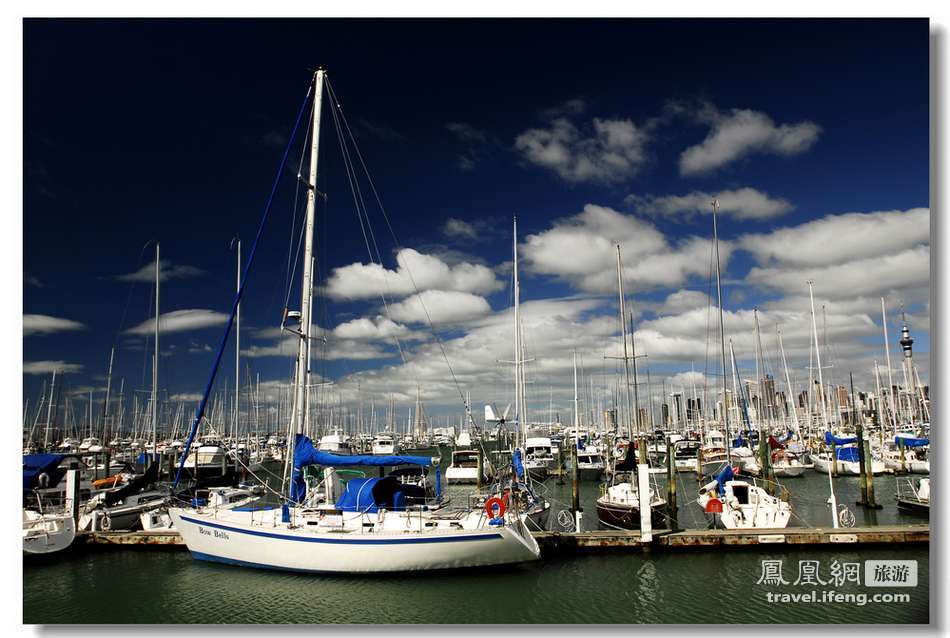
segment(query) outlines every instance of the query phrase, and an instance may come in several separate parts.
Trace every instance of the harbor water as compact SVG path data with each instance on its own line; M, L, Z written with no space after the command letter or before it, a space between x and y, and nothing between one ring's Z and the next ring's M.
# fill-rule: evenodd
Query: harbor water
M186 550L165 548L84 548L50 562L27 563L24 568L24 623L778 623L928 623L929 610L928 546L870 547L789 547L666 551L657 549L546 558L532 564L464 571L378 576L324 576L259 570L195 561ZM899 512L895 500L897 477L875 476L876 497L883 508L877 511L856 505L860 495L857 477L840 477L833 481L838 502L851 508L858 526L927 523L927 517ZM791 491L792 526L831 526L827 476L810 471L804 476L782 482ZM844 563L864 565L867 560L917 562L916 587L869 588L862 569L857 582L836 582L834 574ZM709 524L695 500L699 484L694 474L678 475L679 527L704 528ZM571 481L548 478L541 488L552 504L548 527L557 530L567 517L557 513L570 508ZM598 529L595 505L601 484L583 481L580 486L584 529ZM778 602L777 594L799 595L813 591L841 594L837 601ZM767 564L774 567L778 561L783 582L771 585L762 577ZM452 499L464 500L471 487L448 486ZM657 487L665 495L665 475L656 475ZM877 594L902 594L905 598L872 599ZM817 581L801 570L815 565Z

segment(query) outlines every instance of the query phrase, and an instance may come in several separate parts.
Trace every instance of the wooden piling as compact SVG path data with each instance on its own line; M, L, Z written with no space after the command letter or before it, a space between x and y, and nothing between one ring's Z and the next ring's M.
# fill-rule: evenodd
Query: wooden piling
M873 481L873 475L872 458L870 448L870 442L865 440L863 443L863 453L866 460L862 481L864 484L864 488L862 491L865 501L864 505L873 509L883 509L882 505L876 503Z
M476 491L480 492L482 487L483 477L483 469L484 465L483 452L481 447L479 444L477 455L476 489Z
M578 515L581 511L580 503L579 488L578 450L576 440L571 440L571 446L573 451L571 456L572 460L572 510L574 514L574 518L575 522L579 520Z
M668 436L666 440L667 452L667 496L668 512L670 528L674 530L678 530L678 513L676 487L676 474L675 457L671 440Z

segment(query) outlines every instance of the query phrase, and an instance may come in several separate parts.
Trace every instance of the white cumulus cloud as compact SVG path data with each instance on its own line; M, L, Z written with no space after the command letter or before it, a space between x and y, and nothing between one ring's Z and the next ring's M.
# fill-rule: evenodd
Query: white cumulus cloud
M227 314L205 309L184 309L161 314L159 321L159 325L161 333L181 332L206 328L225 324L228 318ZM153 318L126 330L127 334L144 335L153 334L155 322Z
M749 109L733 109L724 113L708 104L698 114L699 119L711 126L708 136L699 144L692 146L682 152L679 162L680 172L684 175L695 175L709 172L754 153L769 153L789 156L807 151L816 141L822 128L809 120L791 124L777 124L767 114Z
M515 147L529 162L552 171L568 182L617 182L635 175L646 160L646 147L650 137L643 128L639 128L629 119L607 119L593 118L589 130L583 131L565 117L556 117L544 128L533 128L523 132L515 140Z
M326 292L331 298L352 300L377 298L382 295L404 297L416 292L434 289L486 294L501 288L503 284L497 280L494 272L484 265L462 262L450 265L437 256L424 254L410 248L399 250L396 259L398 266L396 270L391 270L375 263L355 263L334 269L326 284Z
M631 195L625 198L625 203L644 213L663 215L709 215L712 211L712 200L718 200L720 205L720 213L742 220L766 219L781 216L795 208L787 199L772 197L767 193L748 187L738 189L713 192L694 191L684 195L647 196Z
M24 361L23 366L23 374L36 375L52 374L54 371L58 374L64 374L81 372L84 366L76 363L68 363L62 360L44 360L40 361Z
M23 316L23 336L50 334L58 332L81 330L87 329L85 325L77 321L45 315L39 314L27 314Z
M409 323L426 323L430 321L434 324L456 323L475 319L491 312L490 306L485 298L470 293L457 291L428 290L397 303L390 305L389 314L395 319Z

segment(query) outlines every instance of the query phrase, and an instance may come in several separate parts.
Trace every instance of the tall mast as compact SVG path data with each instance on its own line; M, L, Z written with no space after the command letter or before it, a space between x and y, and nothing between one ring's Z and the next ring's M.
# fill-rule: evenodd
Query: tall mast
M234 407L234 415L233 419L235 434L237 436L240 410L240 310L241 306L239 300L236 310L235 356L235 384ZM236 290L240 293L241 279L241 240L237 239L236 246L237 250L236 285Z
M157 452L157 433L158 411L158 376L159 354L159 328L160 306L159 302L160 298L160 243L156 242L155 273L155 314L154 337L154 347L152 377L152 421L153 457L152 462L155 462L155 456Z
M800 427L796 408L797 402L790 380L790 376L788 368L782 337L781 331L777 329L777 334L781 352L783 365L786 379L786 386L788 395L788 401L794 424L796 433L801 439Z
M297 431L302 434L304 428L307 398L306 392L309 345L311 329L310 297L312 284L313 244L317 167L320 133L320 120L324 79L324 71L321 67L315 74L315 88L312 123L310 163L306 211L304 250L302 267L300 337L296 367L294 408Z
M632 443L633 435L631 420L632 415L630 389L630 380L629 359L627 343L626 320L622 271L621 252L621 247L619 243L616 245L617 257L617 266L619 297L619 302L621 333L623 352L625 400L627 416L627 434ZM639 427L636 429L639 435Z
M826 429L830 429L826 412L825 401L825 390L823 382L822 366L821 362L815 311L814 309L813 280L808 280L807 283L809 287L811 310L817 369L819 385L819 392L816 401L821 401L821 413L823 422ZM832 463L837 462L833 458Z
M882 318L884 337L884 341L887 364L888 376L888 400L895 436L897 432L897 421L896 406L894 396L892 369L889 348L889 342L887 330L887 325L886 312L884 298L881 297Z
M102 429L103 443L108 443L107 421L110 401L112 376L115 346L111 347L109 365L107 376L107 382L101 418L102 424Z
M727 462L731 465L731 436L729 426L729 411L727 399L726 362L722 291L721 284L721 269L717 222L719 206L718 198L712 201L713 211L713 232L716 266L717 301L719 308L720 338L721 352L723 407L722 411L726 441Z
M524 442L526 419L523 391L522 346L521 340L520 309L520 289L518 263L517 234L517 217L513 218L513 272L514 316L514 356L515 378L515 412L518 422L518 445Z

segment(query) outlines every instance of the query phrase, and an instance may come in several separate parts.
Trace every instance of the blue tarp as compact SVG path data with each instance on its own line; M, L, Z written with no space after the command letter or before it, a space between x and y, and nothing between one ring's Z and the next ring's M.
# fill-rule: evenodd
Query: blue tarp
M834 437L830 431L825 433L825 443L830 446L833 440L837 446L852 444L857 442L857 437Z
M521 452L520 448L514 451L512 459L514 469L518 478L521 479L524 477L524 469L521 456Z
M919 447L929 445L929 439L923 438L915 438L908 436L897 435L895 438L895 444L898 445L902 444L906 447Z
M382 466L389 467L403 465L417 465L425 467L433 465L433 458L423 456L393 455L339 455L317 450L313 445L311 440L303 434L296 434L294 448L294 463L292 475L290 499L295 502L301 502L306 494L306 485L303 475L303 468L310 465L320 465L337 467L356 466Z
M23 490L28 491L33 489L38 486L38 479L39 475L44 473L49 476L49 486L53 486L57 484L62 477L62 473L56 472L60 462L67 456L59 454L32 454L23 456Z
M851 446L847 447L836 448L836 458L841 461L847 461L856 462L860 461L860 452L857 446Z
M373 495L373 487L381 480L378 478L358 478L348 480L345 489L338 499L335 505L337 509L345 511L372 512L377 512L378 508Z
M732 480L734 476L733 468L727 464L719 473L715 479L718 484L717 492L720 496L724 495L726 482Z

